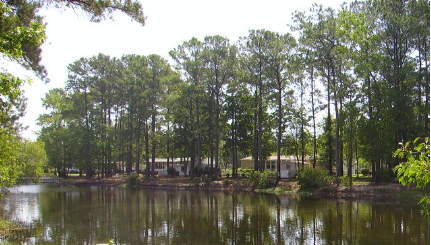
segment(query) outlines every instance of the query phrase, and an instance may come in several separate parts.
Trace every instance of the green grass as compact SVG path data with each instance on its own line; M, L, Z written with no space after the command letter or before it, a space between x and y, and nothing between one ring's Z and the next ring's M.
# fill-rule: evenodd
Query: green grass
M352 185L365 185L372 184L372 182L370 181L359 181L353 180L352 183Z
M359 175L353 174L353 178L367 179L371 179L372 178L371 175L369 175L357 174Z
M70 173L69 172L68 177L79 177L79 173ZM82 174L82 177L85 177L85 174Z

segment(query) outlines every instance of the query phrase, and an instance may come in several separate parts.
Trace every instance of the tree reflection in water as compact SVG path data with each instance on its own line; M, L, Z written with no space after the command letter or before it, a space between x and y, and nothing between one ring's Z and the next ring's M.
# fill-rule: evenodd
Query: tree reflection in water
M123 188L85 187L66 188L39 186L39 191L26 192L24 188L13 192L2 201L6 216L16 220L27 221L31 219L40 222L41 226L32 238L23 237L19 240L27 240L28 244L39 243L72 244L93 244L106 242L112 239L119 244L429 244L429 223L426 217L422 216L415 203L385 202L346 200L307 199L293 196L278 196L261 194L191 191L131 190Z

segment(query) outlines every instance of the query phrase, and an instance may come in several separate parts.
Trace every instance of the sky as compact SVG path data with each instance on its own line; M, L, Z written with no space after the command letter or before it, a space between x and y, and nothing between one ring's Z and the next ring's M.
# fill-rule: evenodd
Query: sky
M114 13L111 18L97 23L90 22L89 15L77 9L60 9L48 6L39 12L45 18L47 39L42 47L42 63L47 69L50 82L46 83L37 79L32 73L11 65L18 75L33 81L24 86L24 91L27 102L26 115L19 121L27 128L20 134L25 138L34 141L40 128L37 124L37 118L46 111L42 104L42 99L51 88L63 88L67 77L67 65L82 57L89 57L102 53L107 55L119 57L125 54L137 54L141 55L158 54L169 60L169 51L175 48L183 42L195 37L202 39L206 36L216 34L224 36L235 42L242 36L246 36L250 29L266 29L283 33L290 31L293 13L297 10L304 11L310 8L314 2L327 6L337 8L343 2L339 0L322 1L304 0L299 1L287 0L220 0L216 1L190 0L142 0L144 13L147 18L144 26L134 22L123 13Z

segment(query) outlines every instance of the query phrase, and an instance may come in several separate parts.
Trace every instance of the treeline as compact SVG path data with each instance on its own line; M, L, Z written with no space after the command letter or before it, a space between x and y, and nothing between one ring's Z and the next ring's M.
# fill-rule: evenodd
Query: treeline
M26 79L10 69L10 63L19 65L26 70L31 72L41 80L48 82L46 68L41 63L41 47L46 39L45 24L38 10L43 7L65 8L70 7L83 10L93 21L99 21L104 19L114 12L122 12L138 23L144 24L145 17L140 3L135 1L115 2L107 1L103 2L91 0L81 1L67 1L59 0L53 5L48 1L38 0L24 1L0 1L0 57L1 61L0 70L0 193L7 187L13 185L22 177L31 177L35 179L46 170L46 157L43 143L39 141L29 142L21 137L20 133L23 128L18 120L24 115L26 102L23 89Z
M429 134L429 1L356 1L337 10L315 5L307 12L297 12L293 18L292 33L278 33L266 30L252 30L235 43L221 36L208 36L201 40L194 38L183 43L169 53L175 68L159 55L128 55L118 58L101 55L81 59L68 66L69 74L65 89L53 89L47 95L43 102L50 113L41 116L39 121L43 127L40 137L45 143L49 161L63 177L67 168L75 167L90 177L97 173L108 177L124 166L128 173L134 168L147 174L153 174L156 157L175 158L179 157L189 160L192 168L199 166L206 157L212 168L231 166L235 175L240 158L252 155L256 170L264 170L264 160L273 152L278 156L277 169L280 170L280 154L295 154L303 166L307 156L311 157L312 166L320 165L328 170L330 174L343 175L346 165L348 176L352 176L352 167L355 161L370 168L375 181L379 180L398 163L391 155L399 143ZM146 169L139 169L139 163L145 163Z

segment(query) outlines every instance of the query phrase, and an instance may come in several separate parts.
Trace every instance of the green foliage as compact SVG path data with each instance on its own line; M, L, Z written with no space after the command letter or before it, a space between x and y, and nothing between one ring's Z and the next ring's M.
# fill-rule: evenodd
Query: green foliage
M298 174L298 182L301 187L301 189L305 190L310 189L315 189L327 186L329 183L328 174L327 170L316 168L304 167L306 168L301 169Z
M424 208L429 215L429 198L430 176L430 145L429 138L417 138L413 141L404 143L401 147L394 152L394 157L399 158L402 162L394 168L394 170L400 183L408 186L412 185L425 191L425 195L420 203Z
M430 178L429 174L430 172L430 151L429 138L417 138L412 142L408 142L404 143L401 147L394 152L394 157L398 158L402 160L402 162L394 168L394 169L401 184L406 185L414 185L419 188L429 188Z
M16 130L21 126L16 122L24 113L24 102L21 87L25 81L1 70L0 76L0 187L10 186L16 182L17 177L21 175L36 178L40 175L45 164L45 157L43 147L39 142L25 142L21 143ZM37 13L38 9L49 2L45 1L0 1L0 55L7 59L13 60L27 68L33 70L41 79L46 79L46 70L40 63L41 46L46 38L44 25L42 19ZM119 1L89 0L87 1L55 1L56 6L64 5L68 6L75 5L92 14L92 19L96 21L105 16L108 11L119 10L125 12L138 22L145 23L140 3L132 1ZM60 152L56 150L56 155Z
M255 171L254 169L246 168L238 168L237 172L240 177L243 177L250 178L250 177Z
M232 169L222 169L222 176L230 177L234 176L232 174Z
M324 177L324 182L325 182L329 185L339 184L339 178L338 178L335 176L328 175Z
M45 101L50 113L41 117L42 135L46 145L50 164L62 172L71 166L86 170L88 176L96 172L109 176L118 168L114 164L125 166L127 172L132 172L132 164L145 162L152 157L181 156L193 161L191 174L195 176L218 176L217 170L194 168L204 158L214 158L216 168L220 168L222 158L224 167L231 166L230 176L235 172L241 157L250 156L257 160L255 168L262 170L265 157L279 150L289 155L311 155L311 135L308 122L316 119L315 113L327 110L318 141L318 162L332 174L335 165L338 177L343 175L343 162L347 163L350 176L354 158L359 158L358 168L373 169L373 181L392 180L391 171L385 166L392 166L392 153L400 140L428 134L429 127L429 73L428 58L429 20L429 1L412 1L406 2L391 0L380 4L375 1L355 1L337 10L315 5L306 13L297 13L294 18L296 35L265 30L252 30L235 45L226 38L217 35L190 39L170 52L178 72L171 71L167 61L156 55L143 56L133 55L115 58L104 55L81 59L70 65L66 89L50 92ZM115 2L89 1L88 9L95 11L96 16L106 10L111 3L121 9ZM251 178L258 186L260 177L252 170L239 170L237 174ZM343 180L328 177L316 182L336 183ZM311 116L307 104L311 95L313 102Z
M340 180L341 185L346 186L351 186L351 178L348 176L342 176L341 175Z
M264 171L257 171L252 169L246 168L238 168L237 172L240 178L241 177L247 178L251 186L261 189L268 188L275 186L277 181L277 175L275 171L266 170ZM230 175L231 177L231 171L233 170L228 170L224 173Z
M25 107L25 101L23 97L23 92L21 87L24 83L24 81L10 74L0 72L0 126L8 131L13 134L19 126L17 123L18 119L23 115Z
M268 170L262 171L257 171L253 170L249 172L247 172L247 173L249 181L254 188L258 188L261 189L273 187L276 185L277 180L277 176L276 172Z
M127 186L131 187L135 187L136 186L141 182L140 177L138 174L134 173L133 173L129 176L128 177L126 181L127 185Z
M76 6L82 9L87 12L91 15L91 20L97 22L110 16L112 17L110 14L115 11L119 11L124 13L135 21L139 23L144 24L146 19L143 13L142 4L138 1L124 1L102 0L84 0L79 2L62 0L57 2L58 6L64 5L68 7L72 7Z
M21 164L19 160L19 153L20 145L19 138L8 131L0 127L0 184L0 188L7 187L13 185L22 172Z
M35 182L43 173L47 166L47 158L45 150L44 143L41 141L32 142L25 141L21 142L19 157L19 160L22 164L22 176L32 178Z
M36 180L43 172L46 165L46 156L43 144L42 142L32 142L22 141L19 137L15 135L15 131L11 129L0 128L0 188L7 187L15 184L19 177L30 177Z
M370 170L368 168L365 168L361 169L360 173L365 176L367 176L371 174Z
M38 4L25 1L16 1L12 2L0 2L0 53L14 60L28 68L30 68L42 77L46 77L46 70L39 64L40 60L40 45L45 41L45 27L42 23L41 18L35 14L36 10L40 5Z

